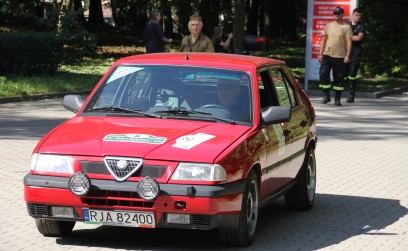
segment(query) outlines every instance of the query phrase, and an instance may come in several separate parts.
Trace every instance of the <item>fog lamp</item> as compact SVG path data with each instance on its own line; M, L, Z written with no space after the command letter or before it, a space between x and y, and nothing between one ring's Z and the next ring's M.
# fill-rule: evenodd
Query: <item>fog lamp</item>
M167 213L167 223L172 224L190 224L190 214L181 214Z
M51 209L51 215L55 217L73 218L74 218L74 212L72 207L62 207L52 206Z
M137 187L137 192L140 197L148 201L153 200L158 196L159 192L159 184L152 178L148 176L146 176L140 181Z
M81 172L79 172L74 174L69 178L68 182L69 190L74 194L78 196L82 196L87 194L89 192L91 185L90 179L83 173Z

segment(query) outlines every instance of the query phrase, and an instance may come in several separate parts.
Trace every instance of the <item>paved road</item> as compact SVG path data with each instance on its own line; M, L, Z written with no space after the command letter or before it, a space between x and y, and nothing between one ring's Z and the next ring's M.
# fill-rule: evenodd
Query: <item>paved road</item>
M311 212L294 212L286 210L282 199L261 210L257 237L252 247L241 250L337 250L341 251L358 250L391 250L404 251L408 249L408 94L377 99L364 98L351 105L345 104L341 107L337 107L332 104L322 105L317 97L311 97L317 111L319 140L317 150L318 180L316 204ZM0 196L0 250L103 250L117 249L122 250L237 250L221 247L214 232L156 229L151 230L111 227L96 227L80 223L75 226L72 236L64 238L44 238L37 231L33 219L28 216L23 198L23 177L28 172L31 152L40 138L52 128L73 115L62 108L60 99L40 101L0 104L0 182L2 189Z

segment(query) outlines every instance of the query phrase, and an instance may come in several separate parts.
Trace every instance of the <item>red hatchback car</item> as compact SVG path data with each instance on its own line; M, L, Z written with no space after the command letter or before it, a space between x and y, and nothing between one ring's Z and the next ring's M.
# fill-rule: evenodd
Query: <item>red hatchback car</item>
M63 236L69 234L77 221L95 224L148 228L163 227L207 230L217 228L222 241L228 245L247 246L253 241L257 224L259 209L270 201L283 195L289 208L297 210L309 210L314 203L316 184L316 172L315 149L317 140L314 109L305 93L282 61L251 56L205 53L164 53L140 55L124 58L114 63L85 101L78 95L68 95L64 97L64 107L77 114L51 131L39 142L33 152L30 170L24 179L24 192L29 214L34 217L39 232L45 236Z

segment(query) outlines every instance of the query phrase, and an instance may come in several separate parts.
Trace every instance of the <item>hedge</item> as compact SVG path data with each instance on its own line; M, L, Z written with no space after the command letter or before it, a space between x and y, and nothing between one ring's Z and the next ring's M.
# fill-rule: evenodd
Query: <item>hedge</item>
M63 43L55 37L55 33L41 33L39 32L23 33L6 32L8 33L0 33L0 53L1 57L0 66L0 75L7 75L11 74L22 75L45 74L51 74L55 72L61 64L63 59Z

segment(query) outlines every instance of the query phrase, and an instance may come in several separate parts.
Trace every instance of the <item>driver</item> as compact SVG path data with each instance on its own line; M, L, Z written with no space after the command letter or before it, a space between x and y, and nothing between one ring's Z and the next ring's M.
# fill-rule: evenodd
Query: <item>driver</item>
M233 109L237 102L238 97L241 91L240 83L238 80L226 79L221 79L218 84L217 87L217 97L220 104L226 108L230 110Z
M218 102L224 107L230 111L232 117L230 118L239 121L249 121L248 112L249 107L245 107L243 100L239 99L242 89L239 80L229 79L220 79L217 88L217 94Z

